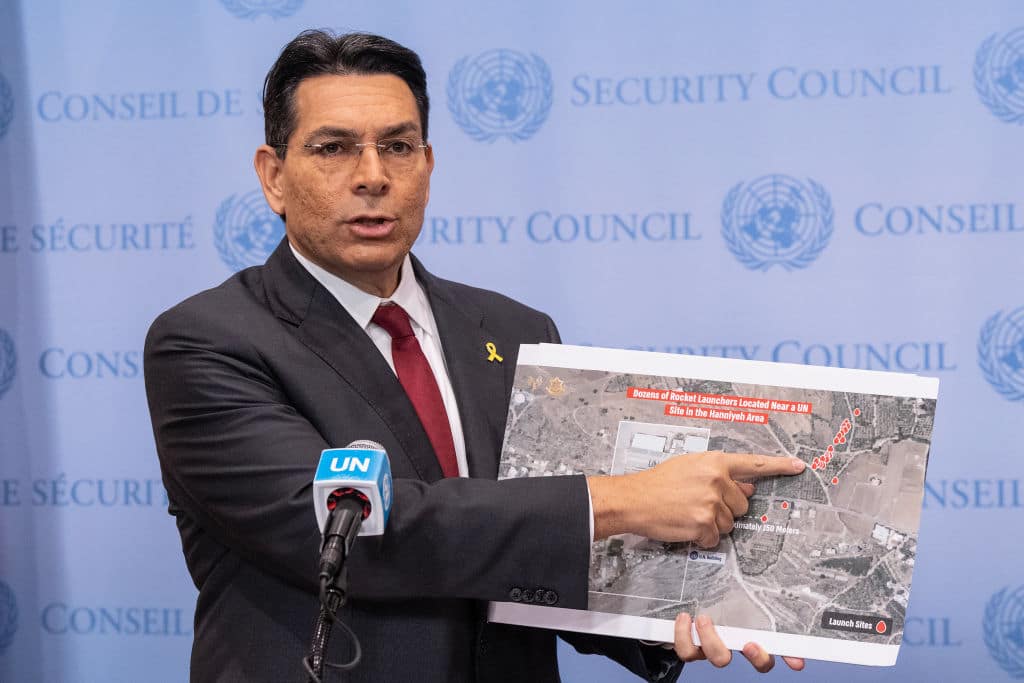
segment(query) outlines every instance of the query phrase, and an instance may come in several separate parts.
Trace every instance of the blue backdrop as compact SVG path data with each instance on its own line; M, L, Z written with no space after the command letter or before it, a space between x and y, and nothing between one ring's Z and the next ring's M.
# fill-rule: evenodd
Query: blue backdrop
M140 354L146 328L159 311L265 257L283 230L260 196L250 157L262 138L261 81L283 44L305 27L385 33L421 53L429 75L436 168L427 219L415 252L439 275L502 291L554 315L567 342L922 373L942 378L914 587L899 666L880 670L813 663L800 680L1004 680L1024 678L1024 600L1020 426L1024 417L1024 7L1018 2L738 2L562 3L362 3L325 0L183 0L175 2L3 0L0 9L0 681L185 681L194 595L160 479L144 397ZM609 663L562 651L566 681L626 681L630 676ZM724 673L696 663L688 675L729 682L757 678L739 661Z

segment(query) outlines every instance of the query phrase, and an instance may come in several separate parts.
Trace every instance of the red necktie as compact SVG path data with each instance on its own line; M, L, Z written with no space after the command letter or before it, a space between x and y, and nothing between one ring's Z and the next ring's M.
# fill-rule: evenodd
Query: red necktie
M413 405L446 477L459 477L459 471L451 429L444 403L434 375L413 331L408 315L398 304L379 305L371 321L388 332L392 339L392 355L397 376Z

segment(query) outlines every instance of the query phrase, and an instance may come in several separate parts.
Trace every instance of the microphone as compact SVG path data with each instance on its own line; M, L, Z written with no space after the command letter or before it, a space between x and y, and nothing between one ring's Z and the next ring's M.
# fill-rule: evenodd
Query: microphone
M323 534L319 573L330 582L337 575L349 554L354 539L358 536L384 534L392 503L392 477L389 459L382 445L372 441L356 440L344 448L323 449L313 484L313 493L317 523Z
M341 670L352 670L361 660L361 647L355 634L343 623L337 620L337 612L347 601L347 570L344 565L356 535L383 535L392 505L393 485L389 459L382 445L372 441L358 439L344 448L323 449L313 482L313 495L317 522L323 536L319 568L320 594L320 611L314 627L310 653L302 662L311 682L321 683L324 665ZM325 657L327 644L334 622L340 625L353 643L353 657L348 663L341 665L327 663Z

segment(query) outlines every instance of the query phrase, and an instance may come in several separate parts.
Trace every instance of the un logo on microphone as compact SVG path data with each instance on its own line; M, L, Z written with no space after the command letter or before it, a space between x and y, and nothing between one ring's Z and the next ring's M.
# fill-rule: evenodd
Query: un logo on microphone
M996 33L985 40L977 51L974 67L974 85L982 102L998 118L1008 123L1024 124L1024 28L1019 28L1001 37Z
M994 594L986 606L983 625L984 640L991 656L1012 678L1024 678L1024 585L1011 592L1006 587Z
M998 392L1009 400L1024 400L1024 306L1004 315L1001 311L990 317L982 327L977 347L979 365L985 377Z
M0 140L4 137L14 117L14 99L11 87L2 74L0 74Z
M304 0L220 0L227 10L240 19L254 19L263 13L274 19L278 19L290 16L296 12L303 4Z
M14 343L12 337L4 330L0 327L0 399L9 390L15 378L16 372L16 353Z
M392 502L392 498L393 484L390 472L386 472L382 480L381 487L383 504L386 509L390 509Z
M730 190L722 204L722 235L731 253L746 267L755 270L767 270L774 265L779 265L788 270L805 268L818 257L827 245L833 232L834 213L829 195L824 188L813 180L800 181L784 174L765 175L748 183L739 183Z
M10 646L13 641L18 625L18 609L14 594L10 587L4 582L0 580L0 654L3 654Z
M232 195L222 202L217 211L214 228L215 244L221 258L232 270L237 271L251 266L263 264L285 235L284 222L268 206L261 191L256 190L240 196Z
M476 141L491 142L502 136L514 141L526 140L537 132L548 116L552 103L553 83L548 65L537 55L525 55L508 49L494 49L473 58L465 57L457 62L450 73L447 88L448 107L456 123Z

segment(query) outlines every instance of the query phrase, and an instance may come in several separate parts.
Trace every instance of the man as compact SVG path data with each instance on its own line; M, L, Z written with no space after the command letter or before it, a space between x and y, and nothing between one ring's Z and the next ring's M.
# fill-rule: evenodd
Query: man
M409 253L422 225L434 159L427 141L428 105L424 73L416 54L382 37L305 32L287 45L267 77L265 88L266 143L256 151L255 164L269 206L285 219L287 237L263 267L249 269L167 311L154 322L145 346L146 385L163 474L191 574L198 588L192 681L304 681L302 666L317 609L316 563L319 535L312 508L311 479L321 449L370 438L386 447L395 476L393 511L384 536L361 538L349 562L349 602L341 616L363 643L362 662L344 681L558 681L554 633L485 622L485 602L527 595L561 607L586 608L590 540L628 531L670 541L695 540L712 547L745 510L753 488L734 479L799 471L803 464L783 458L713 454L676 458L646 473L619 477L560 477L494 482L518 345L559 340L550 318L502 296L434 278ZM731 658L705 617L696 623L704 649L693 646L688 614L679 619L674 651L622 639L561 634L582 652L603 652L649 680L675 680L683 661L705 658L722 667ZM770 669L773 659L753 643L743 651L758 670ZM328 660L347 661L346 643L337 638ZM502 349L504 363L487 362L486 344Z

